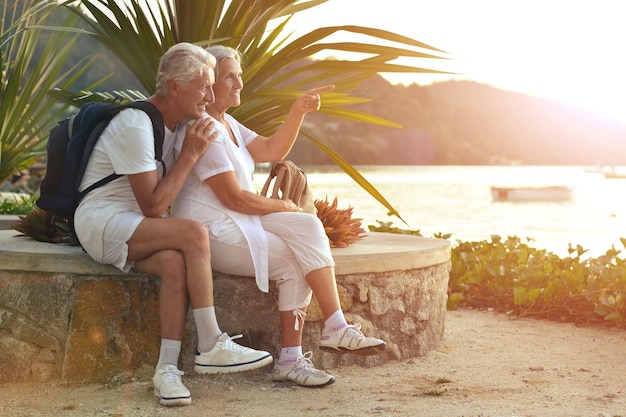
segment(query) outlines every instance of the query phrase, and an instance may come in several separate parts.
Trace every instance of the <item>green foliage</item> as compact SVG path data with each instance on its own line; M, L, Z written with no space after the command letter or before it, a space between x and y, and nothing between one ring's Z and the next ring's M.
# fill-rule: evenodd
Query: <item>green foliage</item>
M451 251L451 267L448 292L448 310L459 307L482 308L492 308L496 311L522 317L530 317L584 324L599 324L626 328L626 260L619 256L621 252L613 247L597 258L582 258L587 251L579 245L568 247L569 256L561 257L545 250L531 247L532 238L525 241L516 236L502 237L493 234L490 240L471 242L458 241ZM368 226L371 231L421 235L418 231L409 231L391 227L390 223L380 223L380 227ZM450 234L437 234L437 238L449 238ZM621 242L626 248L626 239L621 238Z
M418 236L423 236L420 230L413 230L403 229L393 226L392 227L392 222L383 222L378 219L378 226L373 225L369 225L368 229L373 232L382 232L391 233L404 234ZM432 237L443 239L448 239L452 236L451 234L437 233Z
M35 207L35 203L38 197L37 195L19 195L14 198L10 198L0 199L0 215L18 215L27 214L31 212Z
M34 0L26 1L3 2L0 11L3 24L0 36L0 126L0 184L10 177L31 166L44 155L48 132L53 123L59 119L68 106L58 104L46 94L53 86L65 89L71 88L75 80L90 65L88 60L78 62L66 71L61 70L74 44L75 36L67 32L53 32L42 46L39 42L40 36L46 28L45 23L49 13L54 8L42 4ZM76 17L70 17L64 24L70 26L76 21Z
M381 232L401 234L405 234L417 236L422 236L420 230L411 230L403 229L393 226L392 227L392 222L384 222L377 220L379 224L378 226L372 225L368 225L368 229L373 232Z
M570 256L562 258L550 252L533 248L515 236L504 239L493 235L490 241L470 242L460 242L452 251L452 267L449 286L449 308L454 308L458 305L481 308L490 307L498 311L520 316L529 316L554 320L590 324L605 323L624 327L626 312L623 300L626 280L626 262L619 257L620 251L612 248L599 258L581 258L586 251L579 246L569 248Z

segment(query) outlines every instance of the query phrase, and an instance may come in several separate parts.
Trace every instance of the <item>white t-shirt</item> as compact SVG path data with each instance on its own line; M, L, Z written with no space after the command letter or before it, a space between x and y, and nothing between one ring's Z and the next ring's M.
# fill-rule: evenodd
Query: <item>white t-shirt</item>
M237 141L237 146L232 141L225 126L215 120L215 128L218 134L217 138L210 144L204 154L199 158L185 182L182 189L172 207L173 212L177 211L176 216L190 218L205 224L218 217L223 217L225 212L231 213L221 202L210 187L204 181L213 176L230 171L234 171L240 187L245 190L255 192L252 179L254 171L254 161L247 149L247 145L253 141L258 135L237 121L231 116L226 113L225 117L232 129ZM207 206L207 210L200 213L194 213L180 207L179 202L186 199L203 201ZM185 122L181 126L176 136L175 145L175 154L177 158L180 153L185 138Z
M112 217L123 212L130 211L142 213L133 193L127 175L147 172L157 169L161 178L162 168L160 162L155 160L154 137L151 120L144 111L136 109L125 109L113 118L96 144L89 161L83 180L79 189L83 190L92 184L114 172L124 175L88 193L79 204L75 214L75 228L81 243L85 249L94 259L99 260L97 254L101 252L102 236L105 227ZM174 145L175 133L166 128L163 149L163 159L168 169L172 167L174 160ZM134 229L128 232L132 235Z
M266 235L261 224L259 215L249 215L226 208L205 180L213 176L226 172L233 171L241 189L256 193L252 178L254 171L254 161L246 147L259 135L237 121L231 116L225 113L225 118L233 131L237 144L233 143L225 126L216 121L215 126L218 136L208 147L204 154L197 161L172 206L172 215L197 221L208 227L212 235L217 237L233 224L242 231L248 243L255 268L255 276L257 285L262 292L269 292L268 266L268 245ZM181 128L177 136L175 148L178 156L184 140L184 132Z

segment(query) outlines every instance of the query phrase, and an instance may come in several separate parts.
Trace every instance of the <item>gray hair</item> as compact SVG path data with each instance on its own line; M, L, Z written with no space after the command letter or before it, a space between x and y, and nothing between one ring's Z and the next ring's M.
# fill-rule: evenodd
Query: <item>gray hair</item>
M167 82L172 80L178 83L179 85L184 86L196 76L205 68L214 69L216 65L216 60L212 55L200 47L190 43L183 42L174 45L160 58L156 84L156 94L167 97L169 93Z
M216 78L219 72L219 68L220 64L224 59L231 58L240 64L242 59L241 53L235 49L227 46L218 45L214 45L206 48L205 50L213 56L214 56L216 60L215 72Z

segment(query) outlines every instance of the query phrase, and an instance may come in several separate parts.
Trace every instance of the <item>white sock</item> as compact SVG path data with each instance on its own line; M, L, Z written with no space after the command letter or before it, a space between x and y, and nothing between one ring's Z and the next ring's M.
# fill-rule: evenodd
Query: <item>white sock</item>
M198 350L201 352L207 352L212 349L220 335L222 334L216 318L215 310L214 306L192 310L195 320L198 337Z
M323 332L336 331L342 328L347 326L347 322L344 315L342 310L340 309L332 314L329 318L325 320L324 324L324 328Z
M175 340L169 339L161 339L161 342L159 358L156 369L159 369L166 365L173 365L178 367L178 360L180 355L181 349L182 341Z
M302 346L296 346L292 347L282 347L280 353L279 359L277 363L283 365L289 363L294 363L298 359L303 356L302 351Z

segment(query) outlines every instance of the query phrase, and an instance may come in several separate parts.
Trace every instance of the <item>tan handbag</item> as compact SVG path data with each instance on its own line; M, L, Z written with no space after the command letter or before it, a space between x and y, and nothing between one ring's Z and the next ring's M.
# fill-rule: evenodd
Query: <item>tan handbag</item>
M273 163L267 179L261 191L261 195L271 198L275 198L285 200L289 199L297 205L302 208L304 212L317 216L317 212L312 194L309 189L306 174L290 160ZM268 192L273 180L274 182L271 194L268 196Z

